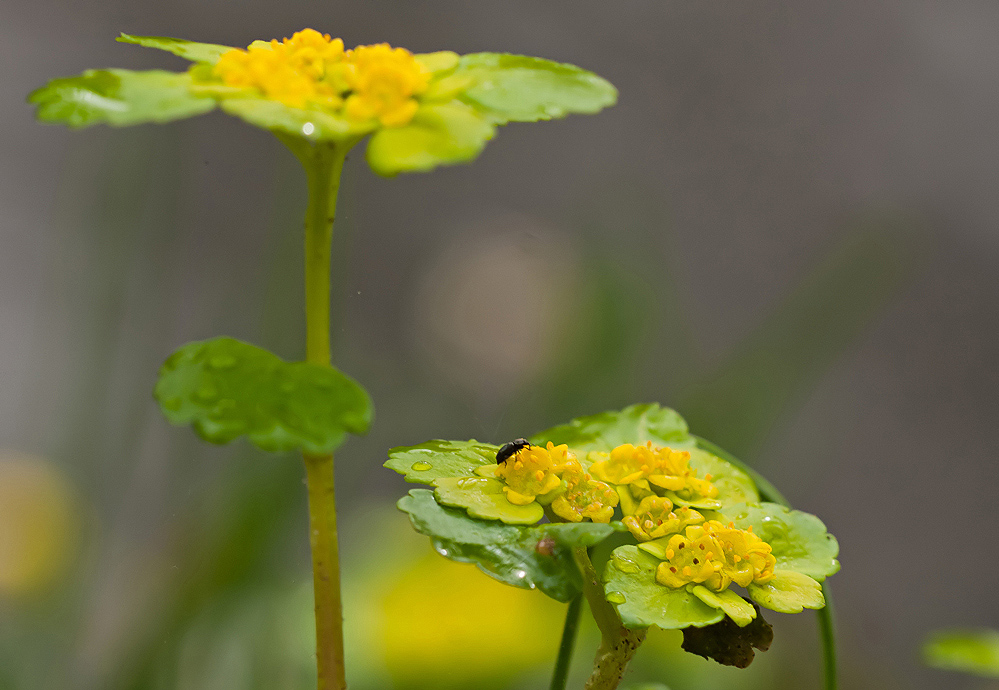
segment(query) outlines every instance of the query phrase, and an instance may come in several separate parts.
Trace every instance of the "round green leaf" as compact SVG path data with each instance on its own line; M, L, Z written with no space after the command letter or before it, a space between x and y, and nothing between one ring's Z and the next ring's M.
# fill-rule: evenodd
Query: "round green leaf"
M232 47L215 44L199 43L182 39L168 37L136 36L123 33L115 40L122 42L166 51L188 60L195 62L215 63L222 54L232 49Z
M463 92L462 99L499 124L515 121L537 121L563 117L571 113L595 113L616 102L617 91L610 83L594 74L575 66L527 56L493 53L478 53L462 56L456 74L471 76L475 82Z
M697 470L699 478L703 478L710 473L712 477L711 481L720 491L716 499L723 507L743 503L757 503L760 499L754 482L745 472L728 462L704 450L696 448L687 448L691 455L689 466Z
M428 171L440 165L459 163L473 160L495 134L495 127L471 108L457 101L440 104L423 104L409 124L401 127L387 127L379 129L370 139L367 149L367 160L373 171L384 176L391 176L401 172Z
M661 561L631 545L616 548L606 566L604 576L606 597L616 608L625 626L631 628L643 628L654 625L664 629L681 629L691 626L702 627L720 621L725 615L722 611L706 604L685 588L671 588L658 583L655 578L656 568Z
M277 452L300 449L307 453L322 454L331 452L343 442L346 433L364 434L371 424L372 408L368 394L351 378L331 367L305 362L287 362L261 348L230 338L217 338L185 345L169 357L161 368L154 394L168 420L175 424L191 424L200 437L212 443L227 443L244 434L260 449Z
M776 569L770 582L762 584L751 583L747 588L750 597L760 605L782 613L800 613L804 608L821 609L826 605L820 584L807 575L789 570Z
M763 503L758 505L739 505L721 509L722 522L733 521L738 528L746 529L751 525L755 534L772 546L777 568L802 573L820 582L840 569L840 565L836 558L839 548L836 539L826 531L825 525L816 516L772 503Z
M464 511L439 505L430 491L415 489L398 502L398 507L408 514L415 530L430 537L437 551L452 560L477 564L480 569L501 582L525 589L538 589L554 599L565 602L573 598L581 590L581 577L572 557L572 548L594 546L615 531L612 526L598 523L548 524L531 527L510 526L499 522L478 520L468 516Z
M282 103L259 96L251 97L233 97L223 98L218 102L222 110L240 118L252 125L315 141L333 141L356 140L372 129L370 125L360 127L344 118L337 117L320 109L291 107Z
M78 76L56 79L29 95L28 102L37 105L37 118L45 122L60 123L75 128L104 123L114 126L127 126L145 123L162 123L206 113L217 105L214 99L194 95L190 90L191 78L188 74L154 70L139 72L116 69L103 70L89 70Z
M463 478L441 478L434 481L436 499L441 504L466 509L469 515L483 519L498 520L508 524L534 524L544 516L544 510L537 501L526 505L516 505L507 500L502 481L483 477L465 477Z
M389 460L383 465L405 475L406 481L414 483L433 484L437 479L473 476L478 467L495 467L496 463L495 456L499 446L480 443L474 440L464 441L433 440L416 446L392 448L389 452Z
M531 439L532 443L541 444L550 441L556 444L566 444L575 451L583 453L594 451L608 452L617 446L627 443L637 445L651 440L655 445L686 448L693 443L685 421L678 413L655 403L632 405L620 411L614 411L578 418L534 435Z
M923 647L923 654L927 664L940 669L959 671L989 677L999 677L999 632L989 629L939 631L932 634Z

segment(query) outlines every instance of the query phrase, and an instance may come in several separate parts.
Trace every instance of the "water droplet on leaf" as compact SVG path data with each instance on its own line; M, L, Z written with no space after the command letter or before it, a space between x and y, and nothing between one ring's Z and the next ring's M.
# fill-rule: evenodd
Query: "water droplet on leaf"
M411 469L417 471L426 471L432 469L432 465L429 463L420 461L415 463L411 466Z
M622 593L614 591L606 594L606 601L616 604L620 604L625 603L626 599Z

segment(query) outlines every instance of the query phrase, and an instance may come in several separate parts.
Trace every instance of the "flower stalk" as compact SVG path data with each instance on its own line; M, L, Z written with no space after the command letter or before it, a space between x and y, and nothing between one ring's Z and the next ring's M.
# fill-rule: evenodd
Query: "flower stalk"
M618 686L628 663L644 640L646 635L646 629L631 630L625 627L611 603L606 600L603 585L590 559L585 547L578 547L573 550L573 556L583 578L583 592L595 621L601 633L601 642L596 654L593 670L583 690L615 690Z
M305 271L306 361L326 366L331 365L330 322L330 286L332 233L341 174L348 146L323 142L312 144L301 138L278 135L302 163L308 182L309 198L305 221ZM315 600L318 690L342 690L346 687L343 636L343 621L335 498L333 454L317 455L304 454L308 490L310 541L312 557Z

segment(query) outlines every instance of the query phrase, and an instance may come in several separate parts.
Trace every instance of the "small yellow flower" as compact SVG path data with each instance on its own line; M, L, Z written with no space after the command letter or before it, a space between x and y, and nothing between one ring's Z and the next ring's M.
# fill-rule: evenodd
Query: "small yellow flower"
M413 54L402 48L393 48L386 44L360 46L345 52L343 40L307 28L282 41L256 42L245 50L233 49L222 54L212 71L227 86L243 89L256 89L266 97L292 107L319 107L358 123L374 122L386 127L398 127L411 122L419 106L416 97L427 90L432 74Z
M385 127L397 127L408 123L416 113L418 104L414 97L426 91L432 73L414 58L412 53L402 48L393 48L384 43L370 46L359 46L348 53L348 64L353 67L345 73L347 84L352 92L345 103L345 113L348 118L359 121L377 119Z
M681 507L674 512L672 503L668 498L655 496L648 496L640 502L634 515L624 516L623 522L638 541L649 541L682 532L687 526L704 522L704 517L698 512L688 507Z
M618 446L591 466L591 472L601 480L618 485L634 484L641 489L646 489L649 483L666 490L675 492L678 497L684 500L714 499L718 494L718 489L710 481L710 474L703 479L698 478L695 470L689 467L690 453L666 447L653 446L651 442L641 445L625 444Z
M526 505L533 502L538 496L549 493L561 485L561 479L556 473L557 469L564 469L570 461L575 461L574 455L571 458L566 444L556 446L549 441L546 447L531 445L519 451L496 468L496 476L505 482L503 489L509 502L518 505Z
M585 517L594 522L607 523L609 522L619 501L619 497L613 488L606 483L594 480L590 474L584 471L577 461L565 467L561 474L566 486L566 490L551 503L551 509L558 516L570 522L581 522Z
M744 587L753 584L764 584L773 579L776 560L771 552L773 548L749 530L742 530L715 520L710 520L700 525L686 527L684 534L677 534L670 538L664 550L665 561L659 564L655 580L669 587L679 588L691 584L702 584L706 587L717 592L723 591L733 582Z

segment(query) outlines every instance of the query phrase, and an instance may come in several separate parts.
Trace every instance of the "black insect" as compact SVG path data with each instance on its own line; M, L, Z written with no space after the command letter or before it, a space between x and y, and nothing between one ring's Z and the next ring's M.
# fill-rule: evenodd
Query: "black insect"
M532 445L524 438L519 438L503 445L496 454L496 460L497 464L503 463L522 450Z

